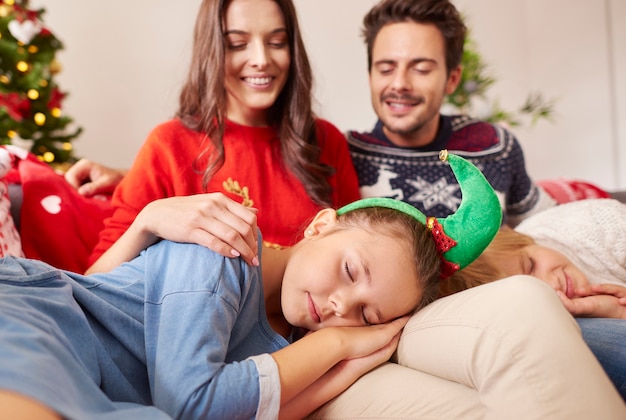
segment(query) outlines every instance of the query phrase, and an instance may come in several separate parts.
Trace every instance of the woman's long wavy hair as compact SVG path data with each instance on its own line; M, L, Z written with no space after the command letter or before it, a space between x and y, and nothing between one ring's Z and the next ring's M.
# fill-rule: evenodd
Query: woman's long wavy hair
M224 163L223 139L225 128L227 93L225 89L225 17L227 8L233 0L203 0L195 24L191 66L180 95L176 116L187 128L204 133L209 140L201 153L194 162L194 169L203 172L203 185L205 189L211 177ZM285 86L269 112L269 123L277 128L280 138L282 160L286 168L301 181L312 200L323 207L331 205L331 188L327 178L335 172L333 167L320 163L320 149L316 135L315 118L312 108L312 95L313 79L310 65L301 36L295 9L291 0L273 0L280 8L283 14L288 35L291 61L288 77Z

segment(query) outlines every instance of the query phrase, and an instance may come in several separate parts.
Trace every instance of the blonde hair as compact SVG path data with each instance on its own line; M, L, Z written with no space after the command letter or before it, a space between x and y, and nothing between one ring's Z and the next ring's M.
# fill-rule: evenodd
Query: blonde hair
M521 252L524 247L534 244L535 242L533 238L509 228L505 227L498 232L491 243L477 259L465 268L455 273L447 279L442 281L440 285L440 297L446 296L477 286L503 278L511 274L504 269L503 261Z

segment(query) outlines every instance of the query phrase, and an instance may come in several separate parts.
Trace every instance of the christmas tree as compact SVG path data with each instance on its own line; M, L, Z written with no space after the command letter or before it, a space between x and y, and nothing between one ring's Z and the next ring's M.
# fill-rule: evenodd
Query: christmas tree
M79 127L68 133L68 126L73 120L69 117L62 114L62 102L66 96L55 83L54 77L60 70L60 65L54 56L64 46L43 23L42 19L45 9L33 10L28 9L28 1L0 0L0 144L15 144L27 148L42 160L52 164L60 164L74 161L72 141L83 130Z

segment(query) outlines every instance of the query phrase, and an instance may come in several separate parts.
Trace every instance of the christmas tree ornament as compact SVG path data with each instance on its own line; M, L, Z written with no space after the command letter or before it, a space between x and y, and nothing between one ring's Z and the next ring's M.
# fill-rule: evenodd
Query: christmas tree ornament
M16 65L16 67L19 71L24 73L28 71L29 70L29 66L27 62L23 61L18 61Z
M34 115L34 120L37 125L42 126L45 124L46 118L46 117L43 113L39 112Z
M8 25L8 29L12 36L20 42L25 45L30 44L34 37L38 35L41 31L41 25L39 21L26 20L21 22L16 19L9 22Z
M62 67L61 63L56 60L54 60L50 63L49 68L49 70L52 75L57 74L61 72L62 71Z

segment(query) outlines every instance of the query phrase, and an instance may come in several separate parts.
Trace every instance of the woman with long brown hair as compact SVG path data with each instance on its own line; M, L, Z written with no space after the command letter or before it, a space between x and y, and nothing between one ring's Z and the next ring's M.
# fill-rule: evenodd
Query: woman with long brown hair
M143 145L133 165L113 194L114 214L106 223L90 262L98 261L91 271L104 270L130 258L155 240L155 236L196 241L226 255L243 254L249 262L255 263L256 248L254 244L257 218L267 245L277 247L292 246L303 225L323 207L338 207L359 198L358 184L344 137L335 126L315 117L312 108L312 73L302 40L295 10L291 0L204 0L200 8L195 27L191 66L180 96L179 107L175 118L156 127ZM97 260L128 228L139 212L148 204L163 197L186 197L153 204L157 209L142 227L139 241L130 247L123 246L123 256L107 254L105 260ZM162 230L162 220L179 220L175 238Z

